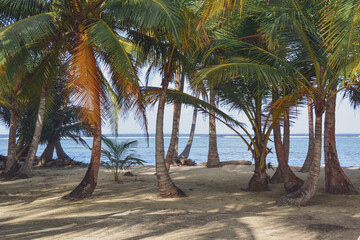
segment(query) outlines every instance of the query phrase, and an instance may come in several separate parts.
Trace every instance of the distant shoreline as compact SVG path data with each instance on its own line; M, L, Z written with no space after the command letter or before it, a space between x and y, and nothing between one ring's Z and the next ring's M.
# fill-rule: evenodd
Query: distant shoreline
M122 133L117 135L119 136L117 137L136 136L146 137L146 134L142 133ZM360 133L336 133L336 136L354 136L359 135L360 137ZM238 136L237 134L231 133L217 133L218 138L219 137L224 136ZM289 136L308 136L308 133L294 133ZM208 134L204 133L195 133L195 136L208 136ZM0 138L7 138L8 136L8 134L0 134ZM106 136L115 137L115 134L111 134L110 134L107 133L102 135ZM187 136L190 134L188 133L180 133L179 136ZM149 137L154 137L155 135L155 133L149 133ZM164 136L171 136L171 133L164 133ZM88 137L85 135L81 136L84 137ZM269 136L273 136L272 134Z

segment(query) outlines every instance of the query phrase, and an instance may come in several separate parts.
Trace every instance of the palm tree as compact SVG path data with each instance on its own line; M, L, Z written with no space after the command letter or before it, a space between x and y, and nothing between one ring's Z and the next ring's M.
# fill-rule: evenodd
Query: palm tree
M167 169L169 170L170 166L170 164L174 163L178 153L178 149L179 129L180 121L181 107L181 103L177 102L174 103L172 132L170 142L167 153L165 159ZM180 91L182 92L184 88L184 81L185 77L183 73L182 74L179 70L176 72L175 81L175 86L174 90Z
M41 93L38 112L37 115L35 127L33 137L25 160L18 172L16 174L16 178L26 178L30 177L30 171L31 173L33 163L35 159L35 155L40 141L42 128L43 126L45 112L46 94L46 87L44 86L41 91Z
M125 170L127 170L130 166L135 165L142 165L146 162L138 158L131 152L130 152L130 148L136 145L138 141L126 141L121 143L117 143L116 140L112 140L103 136L103 141L107 147L102 149L102 155L107 159L101 162L102 165L107 167L111 169L113 173L114 180L119 181L121 177ZM127 153L129 153L127 156L122 156Z
M187 159L190 153L191 148L195 132L196 123L198 108L196 107L194 107L192 122L190 131L189 138L186 145L184 149L178 156L179 159ZM199 96L199 94L197 92L196 98L200 97Z
M335 135L335 116L336 98L335 94L334 97L328 100L326 108L324 134L324 144L325 166L325 190L327 193L340 194L356 194L357 192L355 188L340 166L339 162L336 148Z
M339 64L334 67L328 66L333 52L329 52L325 55L323 46L327 46L323 36L325 35L320 35L318 29L318 18L311 14L312 11L316 12L321 6L314 2L306 1L308 5L292 2L281 9L291 10L291 22L287 22L288 26L292 25L292 29L297 30L292 34L287 35L292 37L293 41L301 44L303 51L300 46L297 51L307 54L307 58L302 58L306 61L299 61L303 66L307 66L311 65L315 76L311 79L302 74L299 70L294 70L298 77L293 78L302 85L297 91L284 97L280 102L294 102L300 97L306 95L310 97L314 104L315 116L315 136L313 160L308 177L301 188L297 191L288 195L282 197L277 201L277 205L305 205L316 192L320 170L320 165L322 141L322 118L325 111L329 114L330 110L329 106L338 91L336 89L340 82ZM315 86L311 83L314 78ZM341 169L339 164L336 169ZM325 128L329 128L328 123ZM333 130L332 134L336 135Z
M136 75L136 69L128 52L128 46L118 32L128 32L134 28L143 29L149 29L163 23L167 25L170 32L176 35L176 28L174 23L175 11L170 3L149 0L131 1L106 1L102 0L86 1L81 0L37 1L33 4L12 4L7 0L1 0L0 5L1 11L10 16L16 17L20 15L22 20L3 29L0 34L1 56L6 58L17 53L19 49L30 48L36 45L49 46L55 46L43 69L50 69L54 62L58 63L57 56L62 56L61 60L66 58L70 68L70 78L68 85L71 92L71 98L85 108L80 113L81 119L91 126L94 138L90 163L87 173L79 186L64 198L76 200L86 198L91 196L96 185L101 153L101 120L104 116L101 109L106 109L106 105L102 72L98 65L100 61L111 73L110 86L115 89L119 97L118 101L130 107L137 107L140 116L144 116L144 109L141 99L138 79ZM39 81L46 79L46 71L41 71ZM16 32L21 32L20 37Z
M219 159L217 143L216 126L215 115L213 110L210 110L209 115L209 145L208 154L207 167L209 168L220 167L220 159ZM215 107L215 93L214 89L211 88L209 92L210 92L210 104Z
M309 131L308 150L306 158L302 167L300 170L300 172L309 172L310 170L311 164L313 160L314 144L314 136L313 109L312 99L309 97L307 97L307 103L308 117Z
M352 86L357 84L359 61L357 44L359 33L358 29L354 28L359 22L357 9L359 8L359 3L355 1L351 2L347 1L329 0L328 3L337 7L331 8L326 4L322 12L322 21L320 25L322 28L328 52L332 53L329 60L329 67L334 68L341 72L342 82L343 87L350 88L349 93L353 90ZM357 193L349 179L341 169L336 150L335 135L335 112L336 100L337 86L332 86L331 91L334 99L327 101L327 109L325 120L324 147L326 168L325 169L326 174L325 181L325 189L327 193L344 194L352 194Z

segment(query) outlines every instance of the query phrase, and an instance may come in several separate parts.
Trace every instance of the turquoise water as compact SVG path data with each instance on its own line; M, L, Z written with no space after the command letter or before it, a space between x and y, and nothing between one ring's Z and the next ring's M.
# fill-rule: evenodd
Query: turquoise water
M341 165L345 167L356 166L360 166L360 134L338 134L336 137L338 154ZM221 161L236 160L252 160L251 153L248 151L246 146L237 135L218 135L218 150ZM150 135L148 146L145 135L127 134L118 136L117 141L136 140L138 141L137 147L133 148L139 158L147 161L146 165L155 165L155 148L154 135ZM293 166L301 166L306 157L308 145L308 135L292 135L290 141L290 155L289 164ZM208 135L195 135L189 158L193 159L198 163L207 161L208 143ZM75 160L88 163L90 159L90 150L82 145L78 144L71 140L62 140L61 142L66 153ZM0 139L0 155L7 155L7 136L1 134ZM269 145L273 153L268 154L267 161L272 163L273 165L277 165L275 150L272 141ZM188 140L188 135L180 135L179 142L179 151L182 151ZM166 151L170 138L169 134L164 136ZM41 155L42 152L46 146L40 146L37 155ZM86 142L91 146L92 142L91 138L85 137ZM56 158L56 153L53 157Z

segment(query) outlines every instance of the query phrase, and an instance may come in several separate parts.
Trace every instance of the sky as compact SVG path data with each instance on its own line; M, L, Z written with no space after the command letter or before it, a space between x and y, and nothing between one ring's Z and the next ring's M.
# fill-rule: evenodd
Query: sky
M336 117L336 134L345 134L360 133L360 109L354 110L350 105L348 100L341 97L340 93L337 98ZM308 122L306 106L297 108L297 118L293 120L291 127L291 134L308 134ZM119 134L130 134L134 133L139 134L145 133L139 122L131 114L124 119L123 117L119 122ZM180 134L188 134L190 131L193 113L193 107L182 107L180 123ZM209 130L208 119L204 114L200 113L198 115L196 129L196 134L207 134ZM172 123L173 105L167 105L165 110L164 129L164 133L171 133ZM151 134L155 133L157 104L152 108L147 111L149 133ZM220 134L236 134L235 133L219 121L217 121L217 133ZM150 85L160 87L161 78L158 73L154 73L151 78L149 84ZM239 121L249 126L249 125L245 118L238 112L226 112ZM114 133L110 124L105 124L103 130L104 135ZM8 129L0 125L0 134L8 134ZM145 68L141 73L144 77Z
M342 98L340 93L337 98L336 117L336 133L360 133L360 109L355 110L350 105L348 100ZM291 126L291 134L308 134L308 124L307 109L305 105L304 107L297 107L297 117ZM119 134L141 133L144 132L141 127L131 115L119 123ZM189 134L192 121L193 111L193 107L182 107L180 123L180 134ZM208 122L208 118L201 113L198 114L196 129L196 134L207 134L209 130ZM173 105L167 105L165 110L164 129L164 133L171 133L172 125ZM155 133L157 104L152 109L147 112L148 119L149 133ZM233 131L217 120L217 134L235 134ZM226 112L236 119L244 123L248 126L250 126L248 122L244 116L238 112ZM150 85L160 87L161 78L158 74L153 74L149 84ZM112 133L111 128L106 128L105 133Z

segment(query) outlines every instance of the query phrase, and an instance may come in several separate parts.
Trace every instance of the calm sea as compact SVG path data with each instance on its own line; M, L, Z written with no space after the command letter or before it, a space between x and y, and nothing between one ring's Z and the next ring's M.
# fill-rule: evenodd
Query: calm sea
M336 137L338 154L341 165L345 167L356 166L360 166L360 134L338 134ZM218 135L218 150L221 161L236 160L252 160L251 153L248 151L246 146L238 136L230 135ZM146 136L137 134L118 135L117 141L121 141L138 140L137 146L133 149L136 153L138 157L146 161L146 165L155 165L155 143L154 135L150 135L148 146ZM291 136L291 143L289 164L293 166L301 166L306 157L308 145L308 136L300 134ZM71 140L61 140L62 145L67 154L75 160L88 163L90 159L90 150L82 145L78 144ZM195 135L189 158L193 159L198 163L207 161L208 143L208 135ZM7 144L8 140L6 135L0 135L0 155L7 155ZM277 165L275 150L272 141L269 145L272 151L267 158L267 162L271 162L273 165ZM179 142L179 152L181 152L186 144L188 139L188 135L180 135ZM165 152L169 144L170 136L165 134ZM46 146L41 145L38 150L37 155L40 155ZM92 142L92 138L84 137L87 143L91 146ZM56 153L53 157L56 158ZM116 137L109 137L114 139Z

